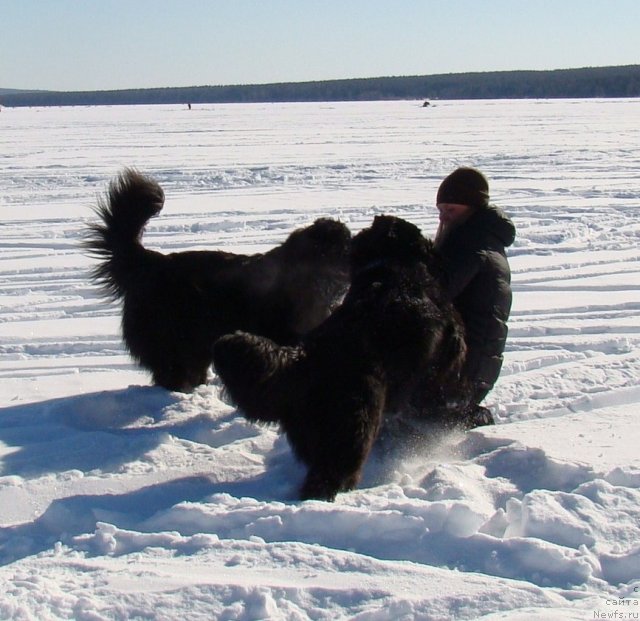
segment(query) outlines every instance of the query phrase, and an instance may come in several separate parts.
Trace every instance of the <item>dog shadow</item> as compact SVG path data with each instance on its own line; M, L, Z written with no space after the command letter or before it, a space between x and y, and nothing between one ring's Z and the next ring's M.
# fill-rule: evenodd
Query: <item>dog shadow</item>
M222 447L260 435L262 429L246 422L235 409L227 407L216 399L216 386L202 387L196 394L184 395L149 386L87 394L0 409L0 485L6 483L5 499L11 499L12 479L51 478L54 486L57 474L78 473L117 473L166 441L167 435L215 447ZM264 455L266 470L255 475L231 476L231 480L220 480L216 473L180 476L123 492L73 494L52 500L40 515L24 523L0 527L0 566L48 549L58 541L68 542L75 536L94 531L98 522L108 522L124 529L136 529L148 519L182 502L207 502L208 497L218 494L269 500L275 497L295 499L295 490L299 482L292 466L294 459L284 438L279 436Z
M5 447L0 462L0 476L35 477L75 470L86 473L96 470L113 472L153 450L166 440L167 434L216 447L243 437L249 437L259 432L246 425L233 425L238 415L221 405L215 412L209 408L214 390L208 386L209 392L194 396L170 392L157 386L132 386L126 389L92 393L0 409L0 445Z
M123 390L94 393L10 407L0 411L0 442L9 447L1 461L1 475L31 477L73 470L89 471L101 468L115 468L153 449L161 440L160 434L139 429L133 431L130 427L146 417L155 419L162 410L174 402L174 397L166 391L152 387L133 387ZM132 441L125 441L123 437L128 435Z
M98 522L108 522L124 529L133 528L146 519L183 501L197 501L212 493L212 481L206 476L192 476L152 485L121 494L78 495L54 500L41 516L33 521L18 525L0 528L0 566L4 565L51 548L58 541L69 542L76 536L94 531Z

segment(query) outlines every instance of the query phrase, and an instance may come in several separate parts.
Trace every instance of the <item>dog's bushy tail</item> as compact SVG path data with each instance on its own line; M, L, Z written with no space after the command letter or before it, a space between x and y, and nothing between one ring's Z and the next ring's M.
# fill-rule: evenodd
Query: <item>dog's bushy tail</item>
M95 210L100 219L99 223L90 225L87 237L83 245L90 255L100 259L100 263L92 271L92 279L104 288L107 294L116 299L122 296L127 289L128 282L132 282L132 275L139 266L145 252L140 241L144 227L148 220L159 213L164 203L164 192L157 182L133 169L127 168L110 183L106 196L100 199Z
M241 332L221 337L215 344L213 351L213 367L223 382L225 392L242 411L247 418L255 422L280 423L285 416L289 396L286 390L287 382L285 376L302 354L298 348L281 346L267 338Z

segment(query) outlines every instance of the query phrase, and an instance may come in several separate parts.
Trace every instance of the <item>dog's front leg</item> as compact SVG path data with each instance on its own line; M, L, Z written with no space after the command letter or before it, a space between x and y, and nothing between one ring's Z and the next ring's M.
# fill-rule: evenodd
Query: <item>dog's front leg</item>
M351 477L354 479L347 488L346 481L342 481L335 471L334 473L328 468L321 466L315 465L310 467L304 482L301 488L300 495L301 500L310 500L312 499L333 502L338 492L354 488L357 483L356 477Z

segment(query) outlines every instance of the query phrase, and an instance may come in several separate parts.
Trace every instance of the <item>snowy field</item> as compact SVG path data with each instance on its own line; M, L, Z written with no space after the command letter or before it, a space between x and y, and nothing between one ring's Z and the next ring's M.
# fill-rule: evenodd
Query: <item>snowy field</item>
M371 621L422 620L547 621L640 618L640 100L438 102L426 109L418 102L207 106L2 109L0 124L0 620L361 620ZM403 458L373 453L360 488L329 503L295 500L303 471L276 430L250 424L220 399L217 379L187 396L149 386L149 377L130 362L119 337L119 307L103 300L87 278L92 261L78 248L97 197L124 166L135 166L157 178L168 194L164 210L148 227L144 242L156 250L219 249L241 252L261 252L283 241L290 231L324 214L342 219L355 233L383 213L405 217L431 236L438 224L434 202L439 181L459 165L476 165L490 177L493 200L512 216L520 234L510 254L514 285L514 305L503 374L486 403L497 413L497 426L445 438Z

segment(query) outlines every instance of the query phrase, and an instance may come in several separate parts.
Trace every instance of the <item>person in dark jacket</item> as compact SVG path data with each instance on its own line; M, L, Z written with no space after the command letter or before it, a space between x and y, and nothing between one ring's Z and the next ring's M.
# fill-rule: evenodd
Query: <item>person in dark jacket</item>
M510 269L505 250L514 242L516 231L513 222L502 210L489 202L489 183L482 173L472 168L459 168L444 179L439 188L436 201L440 216L440 223L434 244L442 256L448 295L461 316L466 329L467 360L462 373L469 386L469 394L464 398L461 413L463 425L469 428L494 422L491 411L479 405L493 387L500 373L507 336L507 322L510 313L512 298L510 282Z

